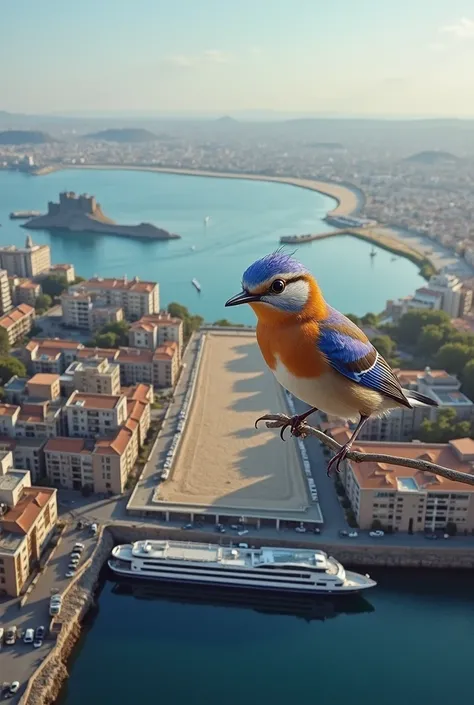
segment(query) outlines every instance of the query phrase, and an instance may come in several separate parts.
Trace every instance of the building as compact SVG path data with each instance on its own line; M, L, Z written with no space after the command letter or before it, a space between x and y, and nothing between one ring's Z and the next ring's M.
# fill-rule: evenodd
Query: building
M22 352L25 364L31 373L50 373L61 375L66 369L77 357L80 351L84 349L84 345L75 341L56 339L32 339L27 344Z
M341 478L360 529L370 529L377 521L387 530L411 532L445 530L449 524L455 524L458 531L474 531L474 488L428 472L382 463L369 462L355 463L346 460ZM387 443L357 442L353 450L365 453L387 454L414 459L423 459L465 473L472 474L474 469L474 441L467 437L444 444L410 443ZM346 431L334 435L336 440L344 442Z
M68 263L52 264L50 270L50 274L57 275L65 277L66 281L71 284L74 283L76 277L75 272L74 266Z
M130 280L126 276L122 279L95 277L79 284L73 290L92 295L100 296L106 306L122 308L126 319L131 320L137 320L146 315L159 313L159 285L155 282L141 281L136 277Z
M21 437L43 439L60 435L62 428L62 403L60 399L60 379L58 375L39 373L30 379L14 376L5 386L5 397L8 403L0 403L0 435L15 438Z
M118 360L119 354L119 350L115 348L85 348L85 347L78 351L77 356L77 360L81 361L91 359L106 359L110 362L114 362Z
M136 462L139 450L147 435L151 420L150 404L153 399L153 389L144 385L139 385L126 391L126 396L119 397L121 409L125 408L126 418L122 426L115 429L112 435L94 440L90 438L56 438L48 441L44 448L46 473L51 482L58 486L73 489L79 489L86 485L96 492L119 494L125 490L128 477Z
M65 325L70 327L93 331L106 324L118 322L124 319L123 310L121 307L106 305L104 301L94 301L94 297L80 289L73 291L65 292L61 295L62 315L62 321Z
M64 410L66 417L68 436L74 437L92 438L109 435L118 429L127 420L127 401L125 395L111 395L83 393L75 391L66 403Z
M183 320L176 318L165 312L161 312L160 314L143 316L140 320L133 323L130 328L129 333L129 343L130 347L143 348L154 350L160 346L166 345L171 342L177 343L178 347L179 358L181 359L183 346Z
M50 247L47 245L34 245L31 237L29 234L26 238L25 247L21 248L12 245L4 247L0 247L0 267L5 270L11 275L17 275L23 278L33 278L41 274L50 270L51 266Z
M123 386L134 385L140 383L151 384L156 388L169 388L175 385L179 371L179 363L178 344L174 342L151 350L144 348L120 348L118 360L120 366L121 382Z
M14 345L19 340L29 333L32 327L35 316L35 311L33 307L27 304L21 304L8 313L3 315L0 319L0 325L7 333L10 345Z
M9 312L13 307L12 299L9 280L7 271L1 268L0 273L0 315L3 315Z
M37 439L35 438L11 438L4 436L0 436L0 451L10 450L13 455L13 463L15 468L30 471L33 482L40 482L45 476L44 448L46 441L44 438Z
M29 279L20 280L20 281L14 289L14 293L15 301L17 305L24 303L34 307L37 299L41 293L41 285Z
M89 312L92 307L92 302L91 297L85 292L75 291L63 292L61 296L62 316L62 322L67 326L89 330Z
M92 305L89 314L89 330L94 331L108 324L117 323L125 319L122 307Z
M76 361L72 363L61 377L61 392L62 396L69 396L76 390L80 392L96 394L116 395L120 395L120 366L116 363L111 363L105 358L98 358L94 357L80 361Z
M465 286L463 282L454 275L446 273L442 273L431 276L427 286L417 289L413 295L396 300L389 300L386 304L386 314L395 323L399 321L402 315L413 309L436 310L443 310L452 318L462 317L468 314L472 306L473 294L472 289Z
M394 370L403 388L411 389L434 399L438 403L438 407L431 407L399 408L392 410L388 416L370 418L362 429L359 435L359 440L403 442L416 439L424 419L435 421L440 410L446 408L451 408L455 410L458 421L471 421L474 417L474 403L460 391L461 383L455 376L449 374L443 370L431 370L428 366L424 371L418 370Z
M10 596L20 596L33 569L38 563L42 554L50 539L57 520L57 490L52 488L38 487L31 486L30 472L13 468L13 457L11 451L2 451L0 455L0 504L2 511L0 518L0 591Z

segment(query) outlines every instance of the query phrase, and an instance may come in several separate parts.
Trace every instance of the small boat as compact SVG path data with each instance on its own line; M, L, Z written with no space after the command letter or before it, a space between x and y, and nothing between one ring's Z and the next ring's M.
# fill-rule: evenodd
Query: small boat
M392 262L397 260L398 258L396 256L392 256L391 259Z
M370 253L370 257L372 258L376 256L377 255L377 251L372 246L372 249Z
M201 292L201 286L199 282L196 278L193 278L191 284L195 287L198 292Z
M207 226L210 221L210 216L205 216L204 221L204 225Z
M191 251L195 251L196 249L196 248L193 244L190 248Z

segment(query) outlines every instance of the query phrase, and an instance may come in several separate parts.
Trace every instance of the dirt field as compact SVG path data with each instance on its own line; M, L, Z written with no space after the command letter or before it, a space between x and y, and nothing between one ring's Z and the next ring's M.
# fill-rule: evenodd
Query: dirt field
M165 502L256 509L300 510L309 505L295 440L281 441L277 432L264 429L254 430L254 422L258 416L271 411L287 412L282 391L272 374L265 366L254 336L211 334L207 338L193 406L179 455L171 476L160 488L159 499Z

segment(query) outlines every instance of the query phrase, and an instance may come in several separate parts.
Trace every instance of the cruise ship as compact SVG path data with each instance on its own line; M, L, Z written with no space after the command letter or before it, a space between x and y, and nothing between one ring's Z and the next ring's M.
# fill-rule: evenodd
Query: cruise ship
M346 571L339 562L322 551L310 549L226 547L212 544L159 540L142 540L134 543L115 546L108 564L111 570L118 575L168 581L292 592L320 594L347 594L356 593L377 585L369 576Z

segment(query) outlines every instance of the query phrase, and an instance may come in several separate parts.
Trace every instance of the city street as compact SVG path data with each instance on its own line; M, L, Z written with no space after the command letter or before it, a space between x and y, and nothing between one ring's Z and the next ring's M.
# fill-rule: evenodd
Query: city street
M52 588L57 588L62 593L70 581L65 575L68 568L69 556L75 543L79 541L86 545L81 563L91 555L95 542L88 530L76 531L74 522L64 534L49 565L39 579L26 604L20 609L18 598L0 600L0 626L6 629L11 626L16 625L18 629L18 638L15 646L7 646L3 644L0 651L0 683L18 680L22 686L18 696L9 702L17 702L23 690L24 685L36 667L45 657L48 652L55 644L54 640L45 640L41 648L34 649L32 644L24 644L20 635L28 628L36 629L40 625L48 628L50 620L49 611L49 599Z

